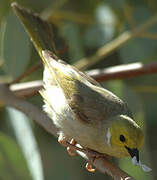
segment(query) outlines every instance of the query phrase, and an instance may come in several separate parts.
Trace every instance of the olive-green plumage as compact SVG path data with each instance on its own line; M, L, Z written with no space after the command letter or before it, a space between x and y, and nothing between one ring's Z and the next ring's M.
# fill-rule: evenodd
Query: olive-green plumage
M45 102L44 109L52 119L55 125L59 128L61 133L69 140L73 138L80 144L83 146L108 155L118 157L129 156L136 157L137 161L139 161L138 149L142 146L144 137L141 128L137 125L133 119L132 115L127 106L122 100L115 95L109 91L103 88L94 80L83 73L79 71L75 68L61 61L57 61L53 59L49 51L43 51L43 58L45 66L43 81L44 81L44 88L40 92Z

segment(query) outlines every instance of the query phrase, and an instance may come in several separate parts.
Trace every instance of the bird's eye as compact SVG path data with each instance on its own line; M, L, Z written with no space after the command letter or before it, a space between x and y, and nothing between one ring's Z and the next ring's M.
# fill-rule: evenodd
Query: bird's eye
M125 142L125 138L124 135L120 135L120 140L121 142Z

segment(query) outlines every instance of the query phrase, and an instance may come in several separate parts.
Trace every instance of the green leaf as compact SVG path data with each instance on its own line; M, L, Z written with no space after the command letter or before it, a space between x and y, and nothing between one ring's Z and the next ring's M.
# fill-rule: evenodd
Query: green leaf
M41 52L41 51L46 49L48 50L52 50L50 51L55 52L55 50L53 42L53 30L51 24L41 19L37 14L33 14L32 12L25 9L21 7L15 3L12 3L12 7L16 14L19 18L22 23L23 23L25 28L29 35L37 50L40 56L42 57Z
M30 174L26 165L26 163L22 153L20 149L16 143L8 136L2 133L0 133L0 179L9 180L14 180L12 179L19 180L31 180Z
M30 43L29 39L26 34L23 28L16 17L12 15L11 15L7 17L6 25L3 40L2 57L4 61L4 69L7 74L11 76L12 79L14 79L18 77L25 69L29 61L30 57Z

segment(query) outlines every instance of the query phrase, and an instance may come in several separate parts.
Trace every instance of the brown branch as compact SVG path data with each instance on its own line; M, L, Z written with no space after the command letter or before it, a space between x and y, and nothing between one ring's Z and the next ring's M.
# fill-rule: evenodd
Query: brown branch
M101 172L105 174L106 174L110 175L113 179L118 180L135 180L134 178L130 176L119 168L120 167L115 166L112 162L108 160L104 157L100 156L99 158L94 158L92 155L93 152L91 151L87 151L87 150L82 148L79 144L76 144L75 146L67 142L67 146L69 146L74 150L82 157L92 164Z
M38 92L42 87L42 81L40 80L36 81L34 81L22 83L10 85L10 90L13 91L16 96L21 98L30 97L35 95L39 93Z
M91 162L93 162L93 158L92 158L89 156L84 157L82 154L82 158L83 157L88 161L93 164L96 168L97 169L101 172L105 174L105 173L109 175L115 180L135 180L135 179L123 171L119 168L117 167L111 162L103 158L98 158L94 159L94 163Z
M24 100L17 97L10 91L8 86L4 84L0 84L0 101L3 102L4 105L7 105L15 108L23 112L29 117L41 126L48 132L56 137L57 137L57 132L58 132L57 128L53 125L52 121L44 112L34 105ZM80 155L88 161L89 161L95 166L97 170L101 171L102 173L106 173L111 176L116 180L126 180L124 179L134 180L133 178L123 171L117 167L112 163L105 158L103 158L95 159L93 163L93 158L92 158L86 154L79 151L80 152L77 151ZM71 147L76 150L81 150L76 147L72 146Z
M52 120L50 120L46 114L41 110L35 106L28 102L24 100L19 98L13 94L14 93L10 91L9 86L8 86L4 84L0 84L0 102L1 104L13 107L23 112L29 117L35 121L40 125L47 131L52 134L56 136L57 131L53 124L52 125Z
M135 63L124 65L120 65L103 69L98 69L87 71L87 74L92 77L99 82L101 82L116 79L124 79L136 77L150 74L157 73L157 62L154 62L149 64ZM16 84L11 85L10 88L18 97L29 97L38 93L39 89L42 88L42 81L33 81L31 82Z
M155 62L148 64L144 64L139 62L137 63L128 64L124 65L120 65L107 68L100 70L102 69L97 69L88 71L87 74L89 75L99 82L110 80L117 79L124 79L131 78L139 76L146 75L150 74L157 73L157 62Z

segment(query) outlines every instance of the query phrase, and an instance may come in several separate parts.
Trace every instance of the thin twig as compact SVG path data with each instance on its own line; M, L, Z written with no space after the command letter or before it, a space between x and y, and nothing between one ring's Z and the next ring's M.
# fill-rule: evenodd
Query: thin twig
M150 39L155 40L157 39L157 33L145 32L142 33L137 36L141 38L146 38Z
M131 30L135 29L136 25L135 21L133 17L133 10L131 6L129 4L125 3L123 9L124 15L126 19L127 20L129 25L130 25Z
M37 70L42 67L42 63L40 62L34 65L29 69L27 70L21 75L16 79L11 82L11 84L17 83L21 81L23 79L31 74Z
M139 35L141 33L145 31L149 28L154 24L157 22L157 14L151 18L141 25L137 27L132 31L127 31L123 33L119 36L110 42L99 49L97 50L95 54L88 58L84 58L77 62L78 63L73 64L78 68L82 70L84 70L88 69L88 68L102 60L103 58L110 54L114 51L118 49L127 42L132 39Z
M4 105L7 105L15 108L23 112L33 120L41 126L48 132L56 137L57 137L57 132L58 132L57 128L53 125L52 120L41 110L34 105L24 100L17 97L10 91L8 86L4 84L0 84L0 101L4 103ZM102 173L106 173L111 176L116 180L127 179L134 180L133 178L123 171L117 167L111 162L105 158L100 157L102 158L95 159L93 162L93 158L92 158L86 154L79 151L79 154L84 158L95 166L97 170L101 171ZM76 150L81 150L76 147L72 146L71 147Z

